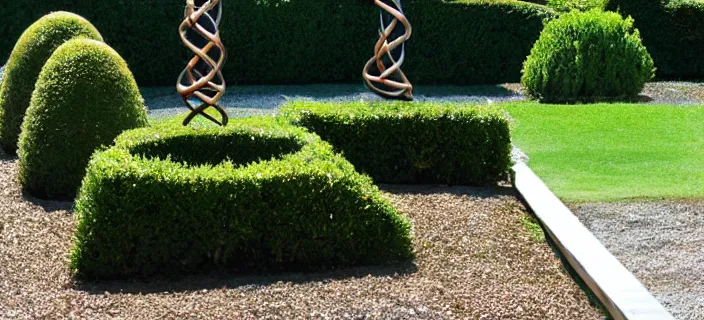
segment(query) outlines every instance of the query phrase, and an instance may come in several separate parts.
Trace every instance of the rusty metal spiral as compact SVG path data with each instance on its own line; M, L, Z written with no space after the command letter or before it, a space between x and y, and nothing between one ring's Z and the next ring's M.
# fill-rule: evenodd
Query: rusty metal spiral
M377 94L390 99L413 100L412 89L414 88L401 69L405 56L405 43L411 36L412 28L401 7L401 0L374 0L374 4L380 7L381 28L379 31L380 37L375 46L375 54L366 64L363 71L363 76L368 87Z
M181 40L195 55L178 77L177 90L182 97L185 104L191 111L182 124L187 126L195 116L200 115L219 125L225 126L228 122L228 116L224 109L217 104L225 91L225 81L221 71L226 59L226 51L221 41L218 29L222 13L222 0L187 0L184 19L179 28ZM204 111L211 107L217 110L221 116L221 120L215 119ZM200 101L200 105L193 104L189 99L196 99Z

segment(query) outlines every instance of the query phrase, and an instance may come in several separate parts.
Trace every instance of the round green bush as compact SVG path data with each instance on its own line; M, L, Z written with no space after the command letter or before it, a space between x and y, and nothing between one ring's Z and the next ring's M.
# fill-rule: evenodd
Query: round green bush
M109 145L123 130L145 126L147 122L146 111L136 83L124 60L111 48L102 42L86 39L73 39L60 46L49 59L40 73L22 128L19 143L19 178L24 189L39 198L72 198L79 187L91 154L101 145Z
M617 13L594 10L586 12L572 11L547 24L524 64L522 83L529 95L544 102L585 102L605 100L629 100L635 98L642 90L646 82L653 78L654 74L653 60L641 42L639 31L633 28L632 18L624 19Z
M317 269L345 265L369 264L403 260L412 256L409 222L386 201L369 177L357 173L352 165L317 136L275 117L236 119L226 127L183 127L179 119L150 127L128 131L116 138L116 146L93 154L76 203L77 226L71 267L79 278L112 278L200 272L214 269L261 271Z
M67 12L54 12L43 17L29 27L21 36L15 46L7 63L4 80L0 87L0 146L7 154L15 154L21 125L30 101L36 81L43 66L52 54L60 45L73 38L88 38L102 41L101 35L90 22L78 15Z

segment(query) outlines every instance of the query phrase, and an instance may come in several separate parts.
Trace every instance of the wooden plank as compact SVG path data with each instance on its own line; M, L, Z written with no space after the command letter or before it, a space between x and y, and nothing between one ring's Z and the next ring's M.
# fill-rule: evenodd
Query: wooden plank
M548 236L553 240L557 247L573 268L591 289L607 310L616 319L643 320L668 320L674 318L652 295L635 276L626 269L577 218L549 189L537 175L524 164L518 164L513 167L515 173L514 186L524 200L544 227Z

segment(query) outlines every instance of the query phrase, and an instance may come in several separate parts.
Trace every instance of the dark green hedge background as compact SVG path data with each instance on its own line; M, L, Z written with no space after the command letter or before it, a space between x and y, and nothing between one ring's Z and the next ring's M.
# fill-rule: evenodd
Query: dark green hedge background
M224 0L224 14L221 26L223 41L230 54L224 73L229 84L262 84L336 82L361 82L361 71L364 64L373 54L373 47L377 39L378 11L367 0ZM475 1L404 0L404 9L414 28L414 34L407 47L408 52L404 70L414 83L482 84L481 83L519 82L521 66L542 28L542 19L554 17L554 13L547 7L524 2L479 0ZM176 32L182 19L185 0L28 0L3 2L2 9L12 18L0 24L0 61L5 61L22 31L38 18L51 11L66 10L85 16L99 29L106 41L127 60L140 86L173 85L189 57Z
M704 2L700 2L681 0L609 0L606 6L607 10L618 11L625 16L632 16L635 21L634 26L640 30L643 43L651 54L656 66L656 77L662 79L704 79Z

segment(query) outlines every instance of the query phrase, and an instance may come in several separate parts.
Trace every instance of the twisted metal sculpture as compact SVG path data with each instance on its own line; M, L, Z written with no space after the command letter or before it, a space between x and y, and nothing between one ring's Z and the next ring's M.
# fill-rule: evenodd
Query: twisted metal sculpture
M195 55L178 77L177 89L186 105L191 111L182 124L187 126L195 116L200 115L219 125L225 126L228 122L228 116L224 109L217 104L225 91L225 81L221 71L226 59L226 51L221 41L218 28L222 14L222 0L186 0L185 19L181 24L179 30L182 41ZM221 117L220 121L214 118L204 111L211 107L215 108L219 113ZM200 101L200 105L197 106L190 101L191 97Z
M373 0L374 4L380 7L381 28L379 32L380 38L375 46L375 55L366 64L363 71L363 75L367 85L374 92L384 97L394 99L413 100L412 89L414 88L401 69L405 56L405 43L411 36L412 28L404 14L401 5L401 0Z

